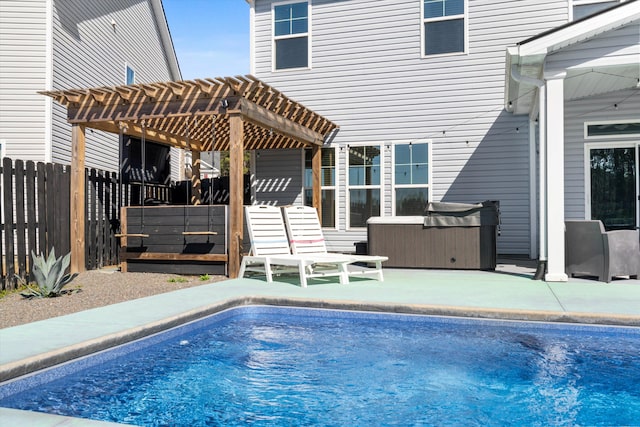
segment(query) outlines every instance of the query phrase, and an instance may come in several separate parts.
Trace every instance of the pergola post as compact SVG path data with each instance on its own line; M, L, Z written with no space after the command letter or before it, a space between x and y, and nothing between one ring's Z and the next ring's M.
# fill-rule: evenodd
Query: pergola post
M243 174L244 142L244 124L242 115L238 112L229 114L230 137L229 156L229 185L230 189L229 208L230 235L229 242L228 267L228 273L230 278L237 278L239 273L243 234L243 209L244 189Z
M72 127L71 167L70 192L70 236L71 252L70 273L85 272L85 195L86 191L85 186L85 126L74 124Z
M201 200L202 196L201 191L201 153L198 151L192 151L192 168L191 185L192 187L190 204L197 205L201 204Z
M312 202L313 206L317 211L318 216L321 222L322 220L322 211L321 188L321 147L318 145L313 145L312 150Z

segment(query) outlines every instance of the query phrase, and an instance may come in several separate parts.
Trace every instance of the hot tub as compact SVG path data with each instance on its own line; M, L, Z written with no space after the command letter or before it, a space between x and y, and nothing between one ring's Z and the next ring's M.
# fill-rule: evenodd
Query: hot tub
M495 270L496 266L496 252L497 228L499 224L499 202L489 201L475 204L447 203L429 203L424 216L371 217L368 221L368 253L374 255L382 255L390 257L384 267L413 268L465 269Z

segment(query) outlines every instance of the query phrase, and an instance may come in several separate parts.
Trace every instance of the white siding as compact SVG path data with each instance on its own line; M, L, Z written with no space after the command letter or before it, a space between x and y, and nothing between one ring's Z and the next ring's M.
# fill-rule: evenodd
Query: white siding
M53 10L54 54L53 89L63 89L120 85L125 84L125 63L134 69L136 83L166 81L171 79L164 50L149 0L119 0L107 2L90 1L84 2L55 1ZM116 171L118 165L118 136L98 131L87 130L86 166ZM66 122L66 110L56 104L53 113L53 162L70 163L71 126ZM172 174L176 180L178 170L172 170Z
M45 89L46 79L46 21L47 17L45 0L1 0L0 5L0 141L4 146L6 156L16 159L33 160L43 160L45 156L45 114L47 99L35 91Z
M503 112L505 48L568 21L568 4L566 0L469 1L469 54L423 58L420 51L421 39L420 0L312 0L312 70L272 72L271 55L271 1L257 0L255 8L255 69L258 76L296 100L335 121L341 128L333 142L340 144L378 143L402 140L432 140L433 201L472 202L488 199L500 200L503 215L499 249L501 253L529 253L528 118ZM364 230L330 232L329 238L344 250L353 250L352 242L365 238ZM340 195L339 230L345 230L345 197ZM385 187L383 212L390 214L390 188ZM341 172L338 192L346 191L345 175Z
M585 219L585 156L584 149L585 143L640 142L640 138L617 138L613 137L609 139L585 140L584 135L584 122L640 120L640 96L637 96L637 89L612 93L606 95L567 102L565 108L565 218L570 219ZM617 110L613 105L618 105Z

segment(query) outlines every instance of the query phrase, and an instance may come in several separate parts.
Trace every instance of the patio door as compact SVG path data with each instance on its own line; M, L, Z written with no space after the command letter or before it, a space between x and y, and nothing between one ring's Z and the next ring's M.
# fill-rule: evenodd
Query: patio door
M587 217L590 213L590 218L601 220L607 230L622 229L632 229L640 226L640 201L638 168L640 157L640 143L624 144L590 144L587 148L589 163L587 181Z

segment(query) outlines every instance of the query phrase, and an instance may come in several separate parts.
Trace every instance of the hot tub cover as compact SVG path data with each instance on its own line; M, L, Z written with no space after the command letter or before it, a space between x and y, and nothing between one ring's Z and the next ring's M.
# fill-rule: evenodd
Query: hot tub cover
M485 201L480 203L470 204L462 203L432 202L428 203L425 213L423 226L427 227L454 227L458 226L465 227L490 226L495 226L499 225L499 201Z

